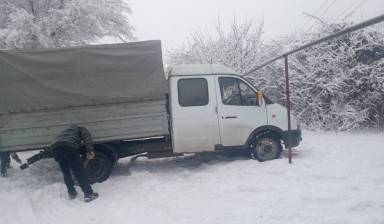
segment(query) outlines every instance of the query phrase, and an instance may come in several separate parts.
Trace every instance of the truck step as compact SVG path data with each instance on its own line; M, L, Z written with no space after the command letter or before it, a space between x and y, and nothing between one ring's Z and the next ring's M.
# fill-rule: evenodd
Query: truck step
M161 158L168 157L172 157L181 156L184 154L182 153L175 153L172 151L159 151L155 152L148 152L147 157L149 159Z

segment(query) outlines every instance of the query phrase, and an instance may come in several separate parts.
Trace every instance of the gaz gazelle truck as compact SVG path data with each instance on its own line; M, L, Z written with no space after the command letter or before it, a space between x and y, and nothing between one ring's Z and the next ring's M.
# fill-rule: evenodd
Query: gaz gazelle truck
M86 168L92 183L104 181L108 178L119 158L145 154L149 158L157 158L182 155L186 153L192 153L237 150L247 150L252 158L262 161L272 160L281 156L282 144L287 145L288 141L287 113L285 108L273 102L252 86L235 71L222 65L208 64L182 65L173 67L169 72L167 80L164 72L160 40L128 43L36 50L0 50L0 151L18 152L32 150L38 150L36 155L27 160L28 165L40 159L50 157L49 145L59 132L73 124L84 126L90 131L93 137L95 149L95 158L88 163ZM301 139L301 130L297 122L293 119L291 141L293 147L297 146Z

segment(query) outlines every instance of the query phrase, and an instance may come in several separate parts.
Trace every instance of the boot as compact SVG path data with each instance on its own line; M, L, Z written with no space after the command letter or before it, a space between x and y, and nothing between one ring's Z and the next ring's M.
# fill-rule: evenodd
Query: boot
M70 200L72 200L76 198L78 194L76 190L72 191L69 191L68 194Z
M94 200L99 197L98 193L93 193L89 195L85 195L84 198L84 202L90 202Z

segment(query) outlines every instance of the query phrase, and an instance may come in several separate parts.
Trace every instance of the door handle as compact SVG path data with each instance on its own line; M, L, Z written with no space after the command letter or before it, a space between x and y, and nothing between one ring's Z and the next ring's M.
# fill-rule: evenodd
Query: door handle
M236 116L227 116L223 118L227 119L236 119L238 117Z

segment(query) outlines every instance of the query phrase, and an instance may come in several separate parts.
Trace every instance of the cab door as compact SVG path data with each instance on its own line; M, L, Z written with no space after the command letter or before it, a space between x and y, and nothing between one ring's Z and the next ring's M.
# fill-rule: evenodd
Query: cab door
M170 78L170 89L171 93L170 97L171 109L172 133L173 148L174 152L190 152L213 151L215 150L215 145L220 143L220 139L218 129L218 121L216 111L217 104L216 99L214 76L174 76Z
M253 131L260 126L267 125L267 116L265 104L261 102L258 102L257 91L248 83L243 79L237 76L217 75L215 78L217 88L216 89L216 94L218 98L218 117L221 142L222 146L243 146Z

